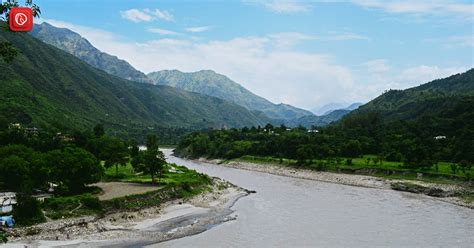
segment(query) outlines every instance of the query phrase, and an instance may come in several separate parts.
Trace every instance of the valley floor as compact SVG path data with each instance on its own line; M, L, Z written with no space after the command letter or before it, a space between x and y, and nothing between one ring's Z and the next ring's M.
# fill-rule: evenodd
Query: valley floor
M391 189L411 192L414 193L423 193L436 199L457 205L469 208L474 209L474 202L472 198L474 191L472 187L453 184L446 184L427 182L416 180L392 179L363 175L316 171L314 170L292 167L280 164L266 163L255 163L233 160L229 161L217 159L209 160L202 158L196 161L210 163L233 168L266 173L282 176L333 183L362 187L385 189ZM461 197L462 194L467 194L469 197Z

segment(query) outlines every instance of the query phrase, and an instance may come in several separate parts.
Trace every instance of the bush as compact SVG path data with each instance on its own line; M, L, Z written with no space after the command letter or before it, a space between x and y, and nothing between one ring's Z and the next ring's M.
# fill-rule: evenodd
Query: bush
M346 159L346 165L350 165L349 166L353 165L353 160L351 159Z
M0 230L0 243L7 243L8 241L8 240L5 233L4 232Z
M102 205L100 201L97 197L90 196L86 196L82 198L81 201L84 206L85 207L94 210L102 210Z
M40 204L37 200L29 195L25 194L18 194L17 199L17 204L14 209L13 214L16 221L20 225L32 225L38 223L45 222L45 218L43 212L41 211Z

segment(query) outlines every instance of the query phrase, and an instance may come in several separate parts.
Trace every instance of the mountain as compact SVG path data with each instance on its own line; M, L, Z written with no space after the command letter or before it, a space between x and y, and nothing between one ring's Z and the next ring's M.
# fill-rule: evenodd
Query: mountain
M310 111L316 115L323 115L328 113L332 111L337 109L341 109L345 107L347 105L344 103L338 103L330 102L332 103L328 103L318 108L314 108Z
M400 120L415 120L427 116L435 117L444 115L461 105L472 103L471 108L474 108L474 69L471 69L466 72L458 74L442 79L435 80L419 86L404 90L390 90L366 104L353 111L349 116L372 112L379 112L387 121Z
M150 83L150 81L145 74L137 70L127 62L116 57L100 51L89 43L90 42L78 34L68 29L55 27L45 22L40 24L36 24L29 34L40 40L63 50L79 58L94 67L102 70L110 74L133 81Z
M0 60L0 120L2 124L13 122L18 122L28 125L51 129L66 130L81 128L89 128L98 123L104 123L108 128L125 133L130 129L141 130L164 127L206 128L211 127L237 127L257 125L262 125L269 122L257 113L253 113L242 107L218 98L206 96L166 86L159 86L129 81L109 74L93 67L72 55L38 40L29 35L22 33L11 33L1 29L0 34L0 42L5 41L10 42L20 52L11 64L7 64Z
M30 34L46 43L61 49L77 57L91 65L108 73L119 77L138 82L151 83L170 86L193 92L216 97L228 101L233 102L250 110L260 111L277 122L282 119L284 120L297 118L312 114L308 111L284 104L274 104L267 100L254 94L243 87L224 76L211 71L201 71L193 73L183 73L176 70L166 71L161 71L149 74L148 76L132 67L129 63L114 56L102 52L90 44L87 40L76 33L68 29L55 27L45 22L41 24L36 25Z
M341 119L346 115L352 111L350 110L344 109L340 109L338 110L334 110L324 115L318 116L312 115L304 116L288 122L285 124L291 127L295 127L300 125L305 127L310 128L314 126L316 127L320 127L328 125Z
M274 119L283 120L295 119L307 115L312 115L311 112L285 104L275 104L261 97L254 94L234 81L223 75L217 73L211 70L203 70L196 72L186 73L176 70L165 70L154 72L147 75L156 85L165 85L216 97L230 101L251 110L261 111L270 118Z
M359 102L357 103L353 103L345 108L343 108L343 110L347 110L351 111L356 109L363 105L363 103L359 103Z
M360 106L364 104L362 103L353 103L349 105L342 103L330 103L326 104L321 107L312 109L311 111L316 115L318 115L320 116L329 114L334 111L337 110L349 110L351 111L356 109Z

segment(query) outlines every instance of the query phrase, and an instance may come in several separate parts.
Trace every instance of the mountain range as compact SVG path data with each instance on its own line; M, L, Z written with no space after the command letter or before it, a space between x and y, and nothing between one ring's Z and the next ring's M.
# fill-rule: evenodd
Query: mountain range
M348 105L332 103L313 111L321 115L316 115L308 111L285 104L275 104L251 92L229 78L210 70L204 70L188 73L175 70L165 70L144 74L125 61L100 51L78 34L66 29L56 27L43 23L34 27L31 35L47 43L71 54L98 69L92 72L90 67L77 73L100 75L111 82L109 90L113 91L111 84L118 83L133 88L132 93L145 108L134 109L137 105L128 106L132 101L125 103L121 101L121 106L128 105L121 111L117 101L110 105L116 107L114 115L107 113L105 119L99 115L85 122L107 121L118 124L119 112L126 112L131 109L130 115L122 116L129 121L138 120L145 125L174 126L184 126L193 128L253 125L263 125L264 123L283 124L290 126L324 126L344 118L370 112L380 112L386 120L409 120L443 113L472 98L473 84L473 70L444 79L436 80L420 86L405 90L390 90L366 104L356 103ZM68 85L72 88L80 88L65 93L75 96L76 92L81 96L87 95L81 86ZM71 78L71 70L54 69ZM70 83L84 75L74 75L74 79L65 80ZM57 65L52 59L43 63ZM109 92L105 92L98 95L106 97ZM117 77L105 76L106 72ZM65 84L62 78L58 84ZM153 99L156 102L145 102ZM50 73L44 77L51 77ZM142 115L136 119L137 114ZM66 60L71 60L70 55ZM57 99L62 98L58 94Z
M74 56L55 47L44 43L28 34L8 32L2 29L0 33L0 42L9 42L20 52L10 65L0 59L0 120L2 124L16 122L51 129L64 130L89 128L98 123L103 123L116 132L127 132L131 129L142 130L153 128L173 128L177 127L194 128L214 128L265 125L269 120L258 113L254 113L239 105L216 98L165 86L134 82L114 76L93 67Z
M108 73L128 80L153 84L170 86L188 91L215 97L238 104L252 111L259 111L272 120L272 122L278 124L297 119L304 116L313 115L310 111L305 110L286 104L275 104L261 97L256 95L227 77L210 70L204 70L196 72L186 73L175 70L166 70L154 72L147 75L136 69L127 62L116 57L103 52L94 47L90 42L78 34L68 29L55 27L45 22L35 25L34 29L29 33L34 37L48 44L52 45L69 53L77 57L92 66Z
M261 97L254 94L239 84L226 77L211 70L203 70L196 72L186 73L176 70L165 70L156 72L149 73L148 76L154 84L170 86L189 91L225 99L245 107L250 110L261 111L270 118L275 119L291 120L308 115L313 115L309 111L301 109L285 104L275 104Z

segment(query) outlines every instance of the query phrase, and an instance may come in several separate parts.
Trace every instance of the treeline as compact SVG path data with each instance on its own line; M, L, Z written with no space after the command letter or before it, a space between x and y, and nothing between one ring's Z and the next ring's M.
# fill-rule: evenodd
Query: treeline
M223 158L229 159L247 155L295 159L299 165L304 165L314 160L342 158L355 158L367 154L376 155L378 160L400 162L406 168L429 168L441 161L454 163L454 169L464 170L471 167L474 162L474 117L473 102L468 102L460 105L448 112L436 117L424 117L415 121L384 122L380 114L374 113L351 115L344 119L340 123L323 128L316 128L308 129L301 127L290 129L284 126L275 127L269 124L263 127L195 132L189 135L180 142L175 153L181 156L194 157Z
M156 176L160 175L166 162L163 153L158 150L158 138L154 135L149 135L147 139L147 150L140 150L136 140L126 140L106 135L102 125L97 125L93 130L85 132L75 132L70 135L58 133L51 133L31 128L25 128L17 124L0 131L0 191L13 191L17 193L18 204L14 208L14 215L18 223L29 224L43 221L44 217L40 210L39 203L31 196L40 193L49 193L54 188L53 192L55 196L77 195L89 192L94 189L86 186L93 183L99 182L104 175L104 168L115 167L118 172L118 166L124 166L131 161L135 171L144 173L152 176L154 182Z

